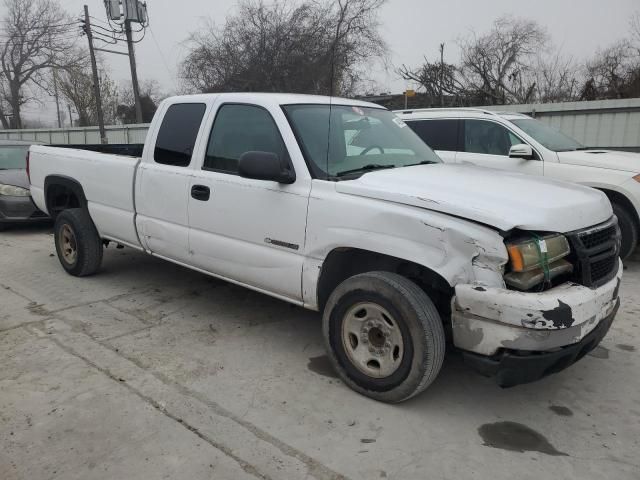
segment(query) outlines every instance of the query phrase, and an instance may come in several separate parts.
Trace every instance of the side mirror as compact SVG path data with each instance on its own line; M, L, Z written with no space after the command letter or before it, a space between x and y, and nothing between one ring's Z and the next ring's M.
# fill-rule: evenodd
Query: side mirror
M276 154L271 152L257 151L249 151L242 154L238 161L238 173L241 177L262 180L268 180L275 181L279 183L290 184L295 181L295 174L287 163Z
M533 159L533 150L531 146L526 144L517 144L510 147L508 156L512 158Z

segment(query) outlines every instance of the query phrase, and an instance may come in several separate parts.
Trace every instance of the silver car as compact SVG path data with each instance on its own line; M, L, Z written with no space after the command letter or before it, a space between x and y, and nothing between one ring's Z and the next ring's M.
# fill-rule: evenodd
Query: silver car
M4 229L6 225L31 222L41 222L47 219L47 215L38 209L32 201L29 189L29 181L26 171L26 157L29 146L33 143L14 140L1 140L0 145L0 230Z

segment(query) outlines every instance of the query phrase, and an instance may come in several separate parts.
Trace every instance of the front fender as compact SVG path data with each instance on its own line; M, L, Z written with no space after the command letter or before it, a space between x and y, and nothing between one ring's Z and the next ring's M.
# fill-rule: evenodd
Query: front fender
M438 274L452 287L460 283L476 283L503 288L502 268L508 259L502 236L495 229L466 220L440 213L413 207L359 197L340 195L341 202L311 197L309 207L309 215L302 284L304 303L310 308L317 308L317 285L322 266L329 253L338 248L354 248L399 258L425 267Z

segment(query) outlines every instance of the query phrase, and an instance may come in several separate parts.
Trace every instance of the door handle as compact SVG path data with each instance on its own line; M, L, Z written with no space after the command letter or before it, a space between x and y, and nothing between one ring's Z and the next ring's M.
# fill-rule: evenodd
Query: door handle
M208 201L210 197L210 188L206 186L202 185L193 185L191 189L191 197L197 200L204 201Z

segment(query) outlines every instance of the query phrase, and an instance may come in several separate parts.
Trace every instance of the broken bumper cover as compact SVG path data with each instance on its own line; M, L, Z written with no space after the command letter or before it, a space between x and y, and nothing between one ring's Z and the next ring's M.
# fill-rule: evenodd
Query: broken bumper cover
M597 288L590 288L573 283L567 283L541 293L520 292L498 288L464 284L456 286L456 294L453 300L452 317L453 338L455 346L466 352L466 359L476 364L482 363L481 371L486 374L490 373L497 376L500 383L506 386L531 381L568 366L584 354L583 347L589 350L597 345L587 340L594 338L599 342L606 332L618 306L618 291L622 276L622 262L619 263L615 278ZM555 365L550 366L544 358L556 358L557 354L564 359L560 368ZM515 381L514 367L518 371L525 363L529 364L519 381ZM565 356L569 348L576 351L576 355ZM541 369L531 367L536 363L547 365ZM501 374L501 370L509 370L509 374ZM604 331L601 336L591 333Z
M506 351L497 358L488 357L468 352L463 352L464 361L484 376L495 377L497 384L504 388L535 381L548 375L559 372L573 364L596 347L607 333L612 323L620 303L618 298L612 312L594 329L578 343L564 347L552 352L516 352Z

